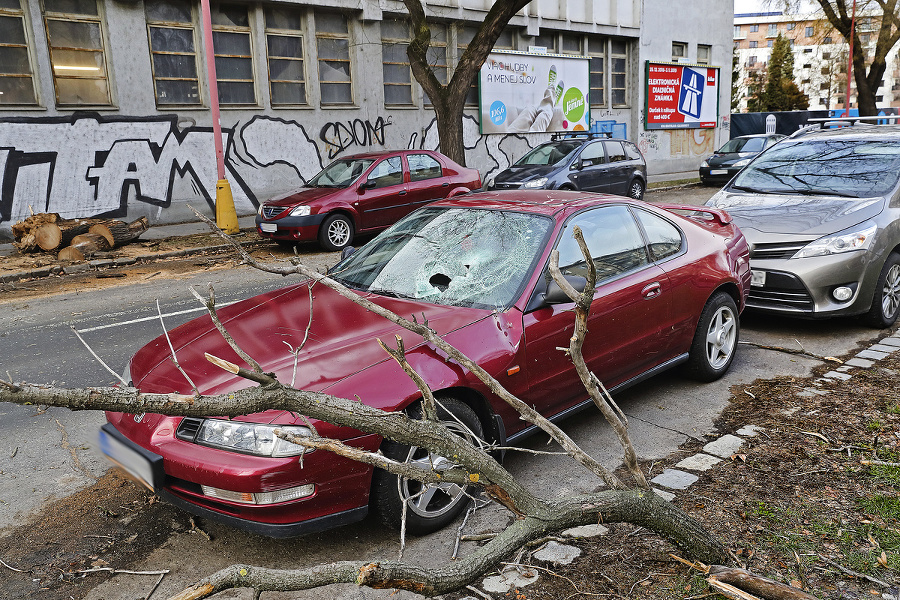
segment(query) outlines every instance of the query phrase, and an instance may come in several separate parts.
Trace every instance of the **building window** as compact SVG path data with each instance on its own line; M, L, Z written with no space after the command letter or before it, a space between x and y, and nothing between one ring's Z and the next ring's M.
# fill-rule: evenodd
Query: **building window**
M457 27L457 61L461 58L466 49L473 39L478 30L478 27L465 25ZM515 30L507 28L500 35L494 45L494 49L501 50L515 50ZM465 103L468 106L477 106L479 103L479 96L478 87L480 75L477 72L467 95Z
M447 43L448 35L446 26L441 24L430 24L431 36L431 44L426 54L426 58L440 84L446 85L448 78ZM425 105L430 106L432 104L427 94L423 94Z
M830 88L830 84L828 83L821 83L820 86L820 90L827 90Z
M534 38L533 46L545 47L548 53L557 53L557 34L542 34Z
M733 37L736 38L740 38L741 36L741 26L739 25L735 25L733 31Z
M316 13L315 17L317 52L321 97L322 105L347 105L353 102L352 91L349 28L345 15L334 13Z
M267 56L271 102L272 106L291 105L302 105L307 103L305 80L305 68L303 48L303 24L302 13L295 9L278 6L266 6L265 11Z
M772 39L768 40L767 41L767 47L772 48L774 44L774 40L770 40Z
M792 31L795 29L796 25L796 23L787 23L786 26L786 30L788 31Z
M106 64L103 25L96 0L44 0L43 5L45 23L57 101L58 105L111 105L111 99Z
M750 41L749 42L749 48L756 48L758 47L758 43L756 40L752 40Z
M758 24L752 24L754 25L750 25L750 31L751 33L755 33L759 31L759 27Z
M698 44L697 49L697 62L700 64L710 64L711 58L711 51L712 47L710 45Z
M413 105L412 92L412 79L407 49L409 42L408 24L404 21L392 20L384 20L381 24L383 79L385 104L391 106Z
M252 105L257 103L253 69L252 44L247 5L222 4L211 8L212 31L218 93L220 103L228 105Z
M582 37L580 36L568 34L562 34L561 39L561 52L564 54L582 55Z
M824 36L823 43L826 44L830 44L834 42L830 36L826 36L825 38Z
M606 85L605 81L606 73L606 52L608 43L606 39L592 36L587 39L588 56L590 56L589 67L590 88L589 97L592 105L606 105Z
M757 61L757 57L755 56L750 56L748 59L748 67L749 65L751 67L755 65Z
M625 41L615 39L611 41L610 59L611 73L611 81L610 94L613 107L626 106L628 102L627 91L627 86L628 72L627 68L628 60L628 47Z
M672 42L672 62L678 62L687 57L687 43L681 42Z
M805 36L808 37L812 37L814 34L814 29L812 26L809 26L805 27Z
M21 7L20 0L0 0L0 105L37 105L32 66L28 46L24 12Z
M822 59L825 60L830 60L831 58L831 53L829 52L823 52L822 55Z
M180 105L198 105L202 102L199 90L197 58L195 47L195 31L192 16L191 4L169 0L146 0L144 4L150 44L151 60L156 100L157 106Z
M776 36L778 32L777 31L777 24L775 23L770 23L769 25L768 23L767 35L770 36Z

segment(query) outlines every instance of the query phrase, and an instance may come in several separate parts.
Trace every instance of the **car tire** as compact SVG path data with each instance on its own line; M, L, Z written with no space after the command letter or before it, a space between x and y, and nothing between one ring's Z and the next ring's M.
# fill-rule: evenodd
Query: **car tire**
M441 529L454 520L466 508L473 492L471 488L463 489L453 484L432 485L426 486L417 481L399 477L377 468L373 476L372 505L385 524L399 530L402 522L403 503L407 502L406 531L413 535L425 535ZM438 418L454 433L476 444L484 437L482 424L473 410L465 403L455 398L446 396L436 398L443 407L438 406ZM400 462L420 462L427 465L452 464L443 457L429 454L426 450L397 443L387 439L382 443L381 451L387 457ZM422 406L416 405L409 411L413 417L420 417ZM419 495L425 486L429 490Z
M728 371L736 353L740 327L736 303L728 293L719 290L708 300L701 314L689 353L689 358L684 370L689 377L700 381L709 382L717 380Z
M877 280L870 308L867 314L863 315L863 322L870 327L881 329L891 327L897 319L900 312L900 255L896 252L891 252L886 260Z
M644 184L638 179L634 179L629 185L628 196L633 199L638 200L642 200L644 193Z
M318 235L319 244L327 251L338 251L351 244L354 234L354 226L350 219L345 215L337 213L329 216L322 222L319 228Z

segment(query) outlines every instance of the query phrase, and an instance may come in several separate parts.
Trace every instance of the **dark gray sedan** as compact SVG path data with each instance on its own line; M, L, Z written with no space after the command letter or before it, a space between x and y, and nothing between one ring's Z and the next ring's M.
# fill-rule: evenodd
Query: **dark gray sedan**
M699 169L699 174L702 184L707 185L717 184L722 185L729 181L759 153L786 137L784 135L772 133L773 134L758 134L741 136L731 139L713 154L703 161Z
M748 308L796 316L815 318L859 314L870 327L885 328L894 324L900 311L900 152L900 125L858 125L850 127L812 131L784 140L757 157L706 204L728 211L750 242L752 279Z

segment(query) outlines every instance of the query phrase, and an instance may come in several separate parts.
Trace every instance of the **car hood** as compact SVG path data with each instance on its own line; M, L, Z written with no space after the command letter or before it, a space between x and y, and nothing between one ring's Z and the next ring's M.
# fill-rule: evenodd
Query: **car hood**
M724 189L715 194L706 205L726 210L745 233L756 231L765 233L821 236L837 232L878 215L883 210L884 198L849 198L830 196L813 196L762 194L732 191Z
M221 321L238 346L258 362L265 372L273 372L280 381L308 391L326 391L338 382L375 364L391 359L378 343L379 338L391 345L395 344L395 335L402 336L407 352L424 343L422 338L370 312L323 285L313 286L312 323L310 327L310 294L307 284L301 283L229 305L216 311ZM204 358L207 353L246 367L245 363L226 342L207 315L193 320L168 332L178 360L202 394L220 394L257 385L214 366ZM171 353L165 335L144 346L131 360L132 384L144 393L191 392L191 386L170 359ZM421 324L423 318L440 336L487 317L492 313L488 310L443 306L421 302L366 294L368 299L398 314L407 316L415 314ZM294 352L301 345L294 375Z
M559 168L558 166L538 165L524 165L522 166L512 166L498 174L494 179L498 183L523 183L540 177L547 176Z
M313 188L304 188L290 192L290 193L274 197L263 204L281 206L293 206L307 204L323 197L331 195L346 188L336 188L317 187Z

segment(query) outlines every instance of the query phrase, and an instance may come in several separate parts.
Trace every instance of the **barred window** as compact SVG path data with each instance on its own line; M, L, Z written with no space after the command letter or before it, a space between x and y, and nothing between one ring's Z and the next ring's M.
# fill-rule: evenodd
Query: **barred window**
M322 105L347 105L353 103L351 70L349 29L346 17L338 13L315 13L317 55L321 101Z
M57 105L111 105L111 99L106 58L103 24L97 0L43 0L43 11L57 101Z
M199 84L194 19L191 4L172 0L145 0L144 5L149 38L156 102L157 106L184 105L200 105L202 101Z
M212 32L218 95L220 103L226 105L253 105L257 103L253 69L252 46L248 9L245 5L222 4L211 8Z
M32 105L37 104L31 60L25 23L25 15L19 0L0 0L0 105Z
M606 75L607 47L608 43L607 39L594 36L590 36L587 41L588 49L588 54L590 57L590 90L589 97L592 105L606 105Z
M627 106L628 102L627 88L628 72L628 46L625 41L612 39L611 44L610 57L611 69L611 81L610 94L613 107Z
M307 103L305 68L303 49L303 20L301 12L290 8L267 6L265 10L267 54L271 102L273 106L284 105L302 105Z

